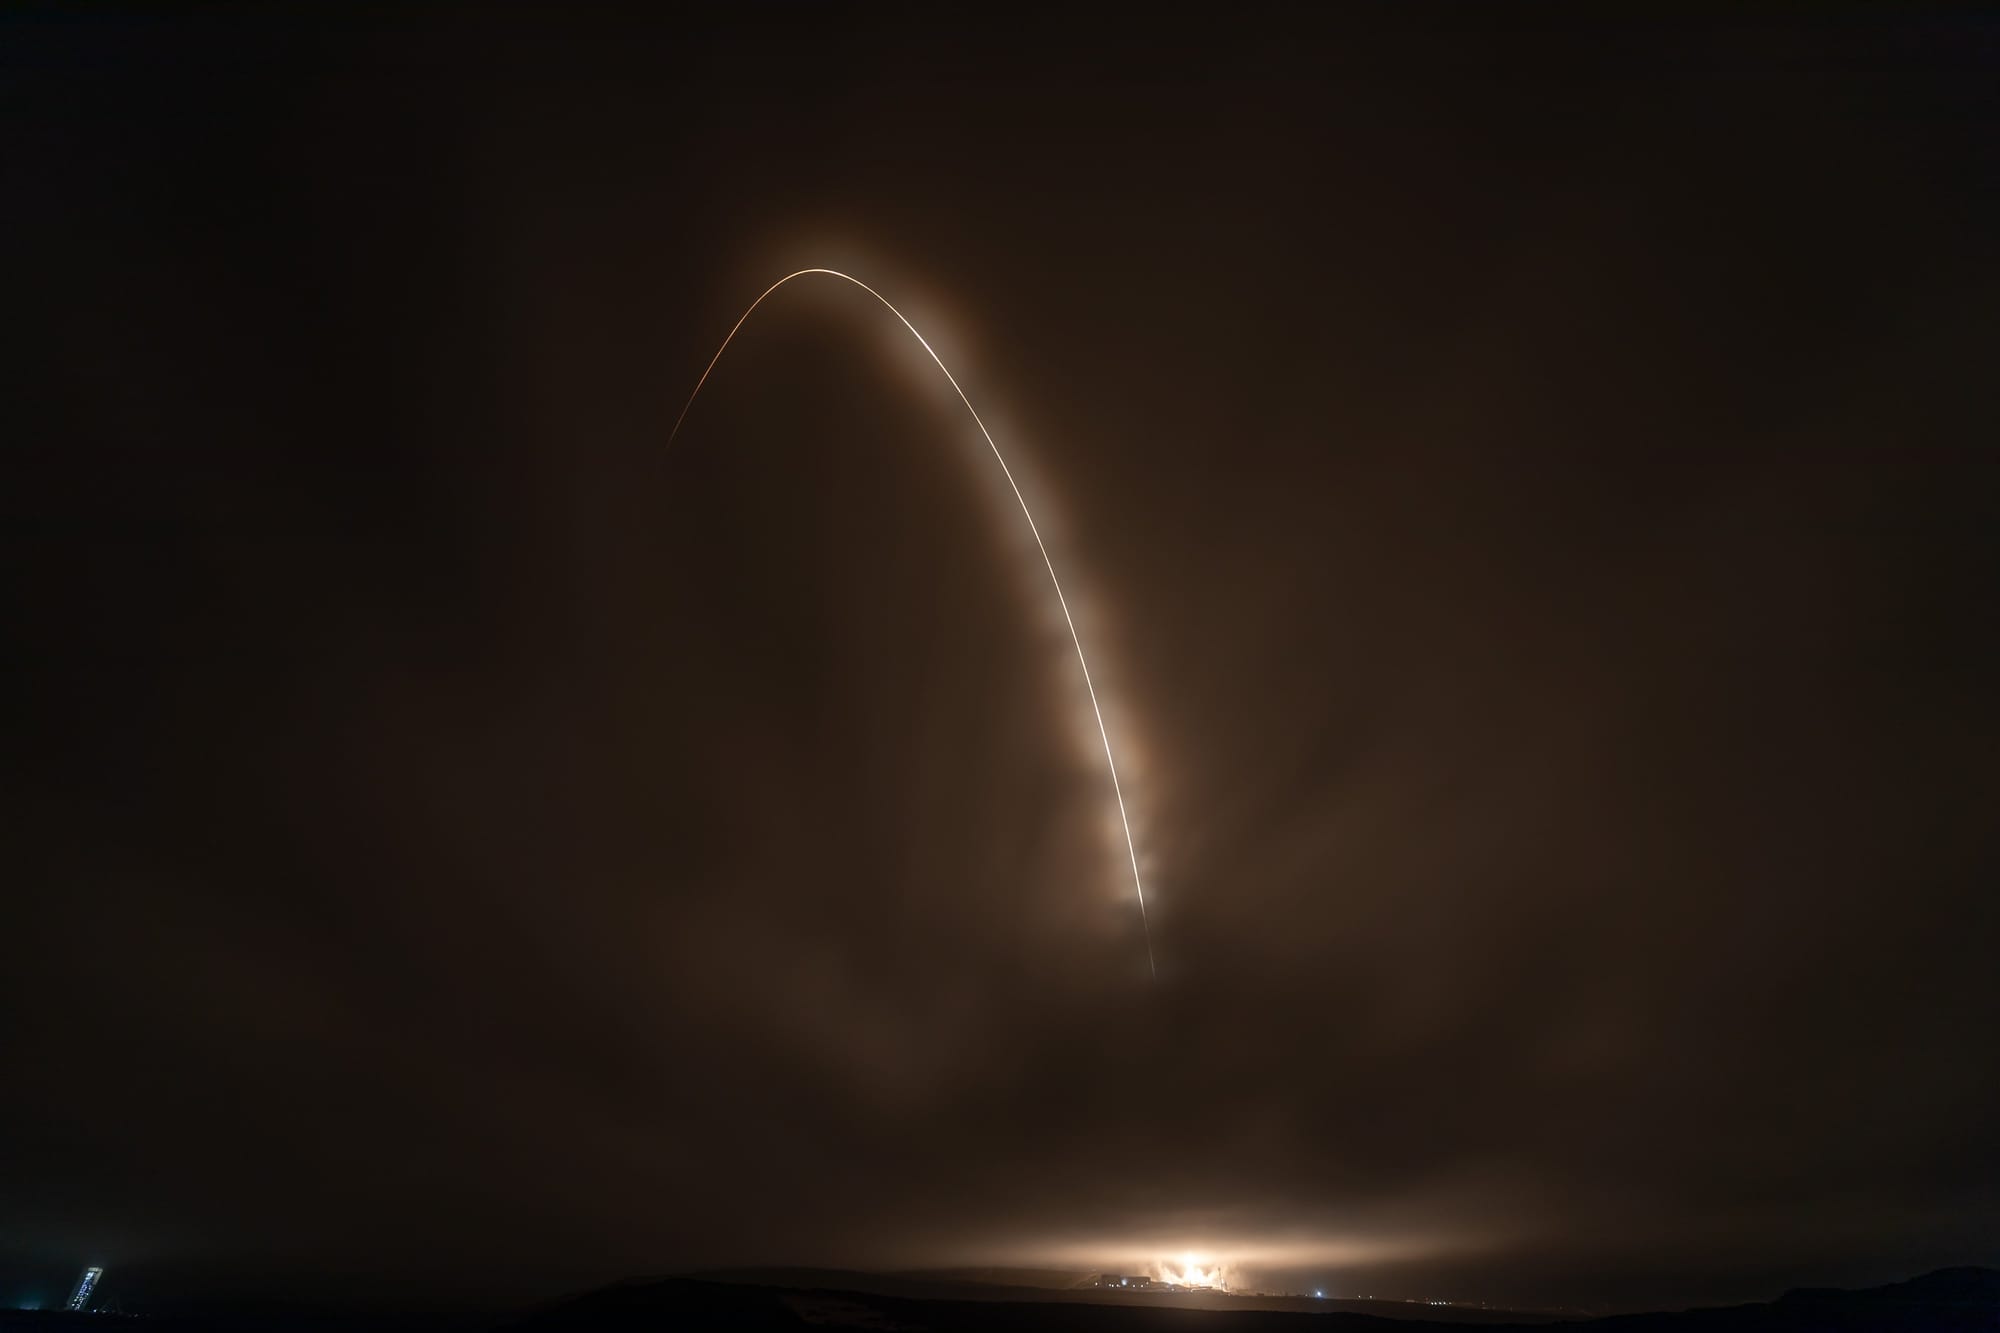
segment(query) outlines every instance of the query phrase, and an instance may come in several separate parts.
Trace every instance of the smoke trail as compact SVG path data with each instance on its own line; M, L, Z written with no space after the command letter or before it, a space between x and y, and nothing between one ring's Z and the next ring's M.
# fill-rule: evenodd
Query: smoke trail
M705 368L673 428L668 441L670 448L713 370L748 318L774 291L797 278L820 274L843 280L869 294L901 322L944 375L986 441L1006 479L1033 536L1062 611L1087 690L1102 745L1125 841L1148 954L1149 973L1157 979L1143 888L1135 844L1105 723L1079 634L1047 548L1026 501L1001 451L955 377L925 338L897 308L873 288L853 276L827 268L808 268L785 275L760 294L739 318Z

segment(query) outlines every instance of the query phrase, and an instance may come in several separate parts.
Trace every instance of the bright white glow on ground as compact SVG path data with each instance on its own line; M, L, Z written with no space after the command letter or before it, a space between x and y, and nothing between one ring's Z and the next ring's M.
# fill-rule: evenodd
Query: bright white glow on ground
M1226 1290L1225 1267L1221 1262L1196 1252L1187 1252L1175 1257L1156 1261L1152 1267L1155 1280L1179 1286L1216 1290Z

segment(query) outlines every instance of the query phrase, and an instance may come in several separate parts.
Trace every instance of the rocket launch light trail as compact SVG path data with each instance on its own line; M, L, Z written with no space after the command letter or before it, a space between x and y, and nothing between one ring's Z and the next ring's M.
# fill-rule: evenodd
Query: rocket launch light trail
M1147 950L1150 976L1157 978L1143 888L1134 839L1103 714L1077 627L1048 549L1026 501L1000 449L954 375L925 338L899 309L866 283L843 272L825 268L808 268L787 274L762 292L738 319L703 372L669 435L668 446L672 446L707 380L741 328L766 298L791 281L811 275L826 275L859 287L889 311L910 333L944 375L988 445L1000 467L1031 532L1063 614L1090 701L1124 837Z

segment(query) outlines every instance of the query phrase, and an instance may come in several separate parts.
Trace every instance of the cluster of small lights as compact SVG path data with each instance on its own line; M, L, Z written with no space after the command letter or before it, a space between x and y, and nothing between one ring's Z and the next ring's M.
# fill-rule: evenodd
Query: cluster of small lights
M103 1269L97 1266L91 1266L84 1270L66 1306L67 1310L80 1312L88 1310L91 1297L102 1275Z

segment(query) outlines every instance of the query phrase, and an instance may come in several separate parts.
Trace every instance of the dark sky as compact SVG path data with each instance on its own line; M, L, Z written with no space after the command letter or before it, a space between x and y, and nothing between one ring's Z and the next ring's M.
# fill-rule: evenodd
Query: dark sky
M1221 5L1201 14L743 7L681 17L371 10L171 18L17 12L0 31L0 243L6 257L0 915L0 1277L103 1261L135 1291L356 1278L408 1295L510 1299L613 1276L721 1263L1131 1265L1193 1246L1255 1283L1501 1301L1683 1303L2000 1260L2000 936L1994 827L2000 25L1947 14L1714 27L1634 19L1613 27ZM777 275L810 263L846 268L884 291L932 338L1023 473L1094 656L1149 881L1160 978L1150 983L1105 778L1047 584L984 446L908 336L859 291L802 281L771 299L724 360L670 454L666 432L728 324Z

